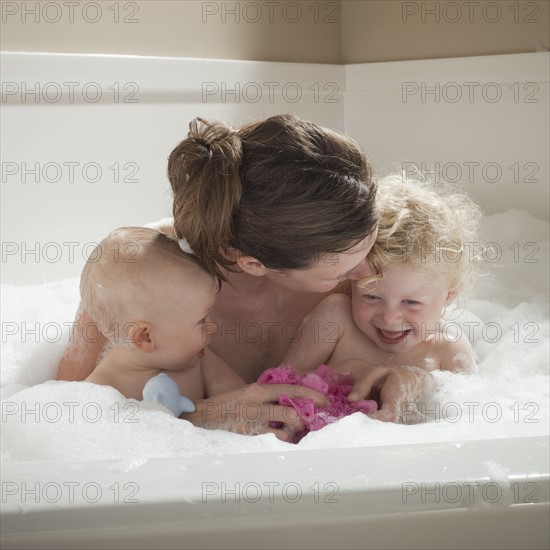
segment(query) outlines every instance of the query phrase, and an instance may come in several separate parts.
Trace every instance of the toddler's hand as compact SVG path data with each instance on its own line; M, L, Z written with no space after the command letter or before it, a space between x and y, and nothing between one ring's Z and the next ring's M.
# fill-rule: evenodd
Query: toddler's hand
M383 421L396 422L402 422L406 420L405 416L410 413L412 404L422 398L425 393L431 376L427 371L413 366L372 366L360 359L349 359L331 367L334 371L350 376L354 383L354 387L348 396L348 401L357 401L363 399L375 399L379 405L379 410L368 415L372 418Z

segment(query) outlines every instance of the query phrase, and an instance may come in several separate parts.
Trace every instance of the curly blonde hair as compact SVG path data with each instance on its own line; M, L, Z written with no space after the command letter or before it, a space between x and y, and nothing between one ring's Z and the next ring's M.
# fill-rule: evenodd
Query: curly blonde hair
M363 279L359 284L364 287L381 276L385 266L408 262L417 271L442 274L448 281L450 290L455 292L465 299L473 287L476 273L476 268L481 252L478 235L481 209L462 189L447 183L422 182L417 180L405 179L398 175L392 175L381 180L378 185L377 203L379 216L377 240L366 258L376 275Z

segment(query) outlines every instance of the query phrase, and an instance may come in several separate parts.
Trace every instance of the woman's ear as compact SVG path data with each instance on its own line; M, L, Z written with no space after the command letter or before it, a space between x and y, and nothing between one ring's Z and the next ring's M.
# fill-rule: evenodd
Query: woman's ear
M253 257L241 254L237 256L236 260L237 264L242 270L250 275L259 277L264 275L267 273L267 269L260 261Z
M151 337L151 325L144 321L130 322L127 334L127 338L128 340L134 348L145 353L150 353L155 349L155 345Z

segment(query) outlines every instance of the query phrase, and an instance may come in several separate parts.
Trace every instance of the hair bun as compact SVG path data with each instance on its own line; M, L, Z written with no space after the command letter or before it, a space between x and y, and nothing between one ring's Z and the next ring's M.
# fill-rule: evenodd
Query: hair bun
M222 121L207 121L199 117L197 117L190 122L189 127L188 139L207 149L210 157L216 153L228 154L233 158L237 157L240 161L241 151L241 145L239 137L236 131Z
M210 122L200 118L196 118L190 122L188 135L171 153L168 164L168 174L174 194L173 211L175 233L180 238L186 238L195 255L218 277L224 277L219 267L224 261L223 250L232 240L232 215L241 198L242 190L240 175L243 148L239 134L223 122L215 121Z

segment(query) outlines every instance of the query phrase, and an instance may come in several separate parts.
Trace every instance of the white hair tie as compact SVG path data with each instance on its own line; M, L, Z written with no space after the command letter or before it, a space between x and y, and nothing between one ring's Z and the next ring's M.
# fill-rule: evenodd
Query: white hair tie
M188 239L183 238L178 240L178 243L181 250L189 254L193 254L192 248L187 240Z

